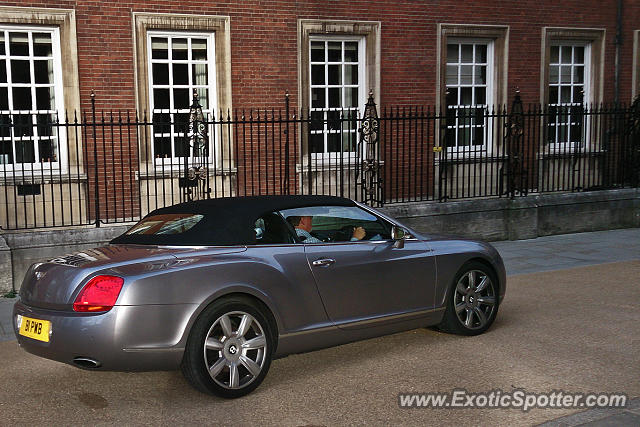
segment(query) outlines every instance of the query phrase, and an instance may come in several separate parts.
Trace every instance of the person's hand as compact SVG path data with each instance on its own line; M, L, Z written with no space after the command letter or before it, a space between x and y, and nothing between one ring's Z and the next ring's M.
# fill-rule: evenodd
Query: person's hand
M358 240L362 240L365 237L366 233L365 229L362 227L355 227L353 233L353 238Z

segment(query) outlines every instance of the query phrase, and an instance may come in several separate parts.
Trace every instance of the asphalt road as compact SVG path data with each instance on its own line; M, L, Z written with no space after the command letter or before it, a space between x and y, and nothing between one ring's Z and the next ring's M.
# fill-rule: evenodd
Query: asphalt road
M447 391L461 387L473 392L520 388L534 392L548 392L555 389L579 392L623 392L632 397L640 396L640 261L629 261L545 272L510 276L507 297L491 330L478 337L459 337L424 329L407 332L301 355L294 355L274 362L264 383L252 395L233 401L221 400L195 391L184 381L179 372L129 373L89 372L32 356L18 348L16 341L0 342L0 425L204 424L243 425L430 425L528 425L540 423L573 413L577 410L535 409L525 413L514 409L399 409L397 393Z

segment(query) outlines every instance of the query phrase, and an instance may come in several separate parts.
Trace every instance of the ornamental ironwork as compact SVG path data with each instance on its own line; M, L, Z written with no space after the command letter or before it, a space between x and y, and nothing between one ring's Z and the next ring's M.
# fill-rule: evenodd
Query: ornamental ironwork
M383 202L382 197L382 181L380 172L381 166L379 159L379 127L380 123L373 95L373 91L370 91L368 100L366 104L360 127L360 135L357 152L358 156L357 184L360 188L362 202L374 206L381 206Z
M517 195L526 195L528 192L528 172L524 165L524 112L519 90L517 90L508 119L505 124L504 146L506 151L506 157L505 162L502 167L502 184L503 190L501 193L513 198ZM506 179L506 188L503 184Z
M192 104L190 108L189 117L187 141L187 157L185 161L183 174L180 185L183 189L183 196L185 201L189 201L207 198L210 198L209 175L207 166L209 154L209 147L208 126L199 100L198 91L194 89Z

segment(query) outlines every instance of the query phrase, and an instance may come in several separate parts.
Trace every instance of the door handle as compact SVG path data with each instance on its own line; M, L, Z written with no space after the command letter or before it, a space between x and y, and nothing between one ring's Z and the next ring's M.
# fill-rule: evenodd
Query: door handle
M319 259L312 262L312 265L315 266L327 266L331 265L335 263L335 261L336 260L327 258L325 259Z

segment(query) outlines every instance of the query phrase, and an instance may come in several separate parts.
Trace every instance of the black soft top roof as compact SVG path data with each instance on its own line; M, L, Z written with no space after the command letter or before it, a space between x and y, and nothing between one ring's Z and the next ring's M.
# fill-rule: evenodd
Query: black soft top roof
M255 221L265 214L280 210L312 206L355 206L352 200L340 197L326 196L294 195L296 196L266 196L232 197L203 200L183 203L155 210L149 213L145 218L154 215L176 213L182 213L203 214L203 219L190 229L180 234L140 235L135 234L129 235L124 234L113 239L110 243L115 244L132 244L194 246L240 245L255 244L256 240L254 228Z

